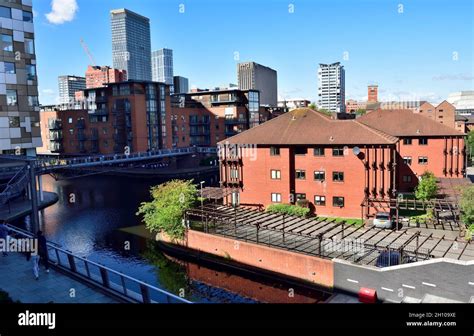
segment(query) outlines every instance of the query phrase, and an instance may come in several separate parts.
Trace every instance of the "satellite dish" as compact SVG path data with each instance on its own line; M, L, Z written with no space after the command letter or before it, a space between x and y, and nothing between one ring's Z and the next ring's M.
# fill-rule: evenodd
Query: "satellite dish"
M361 153L361 151L359 147L355 146L353 149L353 154L357 156Z

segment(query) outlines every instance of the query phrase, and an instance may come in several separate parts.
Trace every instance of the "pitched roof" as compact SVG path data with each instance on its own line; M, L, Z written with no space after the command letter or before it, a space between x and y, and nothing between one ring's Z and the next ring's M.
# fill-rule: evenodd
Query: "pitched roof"
M357 119L359 122L393 136L460 136L464 134L446 125L437 122L423 115L416 113L414 113L410 110L380 110L380 109L366 114Z
M279 145L287 144L294 145L349 145L372 144L393 144L397 142L397 138L388 135L381 131L375 130L354 120L333 120L326 115L309 108L299 108L283 114L256 127L252 128L220 142L221 145L227 143L234 144Z

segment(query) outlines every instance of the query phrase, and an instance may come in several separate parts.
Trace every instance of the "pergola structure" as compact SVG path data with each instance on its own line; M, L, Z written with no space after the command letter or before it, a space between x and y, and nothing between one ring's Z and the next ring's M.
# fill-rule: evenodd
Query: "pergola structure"
M239 240L261 244L325 258L340 258L363 264L374 265L379 257L382 251L388 251L397 252L401 263L434 258L448 257L460 260L474 260L474 245L468 243L458 239L450 239L446 237L436 237L432 234L424 235L419 231L413 232L406 229L400 230L387 230L370 227L350 225L348 221L324 218L305 218L261 211L242 207L233 207L211 204L207 204L199 208L190 209L186 213L187 219L193 219L202 221L205 233L221 235Z

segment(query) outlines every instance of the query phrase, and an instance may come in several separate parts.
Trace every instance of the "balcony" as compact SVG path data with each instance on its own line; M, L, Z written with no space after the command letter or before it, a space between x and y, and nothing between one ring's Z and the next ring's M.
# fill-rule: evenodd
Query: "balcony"
M51 142L48 147L51 152L55 153L59 153L63 151L63 145L59 143L55 142Z
M79 119L81 120L78 120L76 124L76 128L80 129L84 129L85 127L85 120L83 119Z
M58 142L63 140L63 135L61 133L55 132L50 134L50 141Z
M48 128L51 130L57 130L62 129L62 122L60 120L56 119L54 120L50 120L48 124Z
M225 130L225 136L229 137L232 136L233 136L239 133L238 131L234 130Z
M108 99L107 96L96 96L95 101L97 103L107 103Z
M87 136L86 135L82 133L78 133L77 137L79 141L85 141L87 140Z
M225 118L225 124L228 125L246 124L247 122L247 120L246 119L232 118Z
M242 99L241 99L238 97L232 97L234 98L212 99L211 98L210 103L213 104L229 104L242 103Z

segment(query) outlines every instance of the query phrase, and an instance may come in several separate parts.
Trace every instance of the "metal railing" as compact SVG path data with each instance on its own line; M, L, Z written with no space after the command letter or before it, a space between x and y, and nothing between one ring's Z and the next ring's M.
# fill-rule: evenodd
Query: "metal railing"
M37 166L40 171L48 171L63 168L75 168L95 166L117 163L124 163L134 161L146 160L156 158L167 157L179 155L184 155L197 152L202 152L195 148L190 147L186 148L164 149L145 152L140 152L128 154L121 154L99 155L78 158L66 159L59 159L37 160ZM212 153L212 151L202 151L206 153Z
M190 301L149 284L122 273L100 264L79 256L75 255L70 251L64 249L59 245L51 242L47 242L49 257L50 262L52 266L83 279L99 288L109 294L120 297L129 302L144 303L193 303ZM35 238L32 234L27 231L8 225L9 230L14 232L19 235L29 238Z
M0 204L5 204L12 198L19 196L26 187L29 181L27 174L27 167L26 165L16 173L10 180L6 185L5 189L0 193Z

